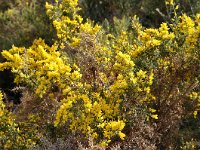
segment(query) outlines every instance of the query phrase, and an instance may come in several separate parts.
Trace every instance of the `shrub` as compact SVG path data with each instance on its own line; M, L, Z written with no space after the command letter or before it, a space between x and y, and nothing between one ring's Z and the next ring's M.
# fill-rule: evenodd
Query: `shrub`
M32 125L24 124L23 122L19 123L16 123L14 115L5 108L6 106L3 102L3 96L1 92L0 95L0 148L3 149L26 149L35 145L38 140L36 135L37 131ZM30 119L29 120L30 122Z
M120 20L114 19L114 27L105 29L101 26L89 20L83 21L83 19L78 13L79 9L77 0L64 0L62 1L57 1L53 4L46 3L47 15L50 17L57 32L57 39L53 45L49 46L41 39L35 40L29 48L13 46L9 51L5 50L1 53L7 61L0 64L0 70L9 69L15 74L15 82L26 86L34 95L35 100L40 104L38 107L49 106L46 111L50 116L44 114L39 115L44 124L53 123L56 129L61 129L66 128L72 134L79 134L88 138L92 138L95 145L105 147L109 145L115 145L117 141L124 140L124 149L143 149L147 148L156 149L166 149L180 147L179 141L181 138L179 132L181 121L192 114L198 118L199 102L199 75L200 71L199 66L199 55L200 16L198 13L193 19L185 14L179 17L174 11L174 19L171 20L172 24L162 23L159 28L146 28L141 25L137 17L133 17L131 22L125 26L119 25L125 23L127 18ZM175 7L174 3L167 3L167 7ZM35 114L40 114L40 111L36 111ZM55 120L51 120L55 115Z

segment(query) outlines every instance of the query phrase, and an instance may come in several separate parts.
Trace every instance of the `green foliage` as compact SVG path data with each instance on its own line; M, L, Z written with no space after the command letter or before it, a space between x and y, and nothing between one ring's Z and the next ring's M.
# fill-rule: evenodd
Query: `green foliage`
M39 1L34 0L28 1L16 0L12 2L8 1L4 2L1 2L7 4L7 7L2 8L0 12L0 27L1 25L0 34L0 50L5 49L9 49L14 44L18 46L27 46L31 45L32 41L36 38L42 37L43 38L50 44L52 43L52 39L54 36L54 31L48 18L45 13L44 2L43 4L38 2Z

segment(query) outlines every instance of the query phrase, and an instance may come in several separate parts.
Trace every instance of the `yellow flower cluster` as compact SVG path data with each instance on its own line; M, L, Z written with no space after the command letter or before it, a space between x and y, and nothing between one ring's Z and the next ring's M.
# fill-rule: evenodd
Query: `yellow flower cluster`
M25 132L25 133L20 129L18 124L13 121L15 121L14 117L11 112L10 112L5 108L5 104L3 102L3 96L1 92L0 93L0 149L26 149L36 144L34 140L29 135L29 131ZM33 133L32 131L32 136L34 136ZM35 136L34 138L36 138Z
M59 1L55 1L55 5L54 6L46 2L47 15L53 20L53 24L56 29L58 38L63 42L67 40L69 42L71 42L71 39L73 36L77 31L81 22L82 22L82 17L76 13L79 9L79 8L75 7L78 5L78 1L76 0L75 1L69 0L64 0L60 2Z
M176 37L175 36L173 32L169 32L169 28L170 29L167 24L168 23L163 23L159 26L161 27L157 30L159 30L158 37L162 39L163 40L172 40Z
M0 117L2 117L3 116L5 112L4 111L5 106L2 99L3 99L3 96L1 92L0 93Z
M174 0L165 0L166 5L174 5Z
M41 97L54 87L57 86L66 94L68 89L69 92L70 90L69 85L73 84L75 88L76 82L76 81L81 79L81 75L79 71L75 69L75 70L72 71L71 66L64 61L66 60L62 58L60 53L57 50L57 45L55 44L50 47L46 45L42 39L39 39L34 41L33 45L29 48L28 49L24 48L19 48L13 47L11 50L7 51L3 51L2 54L7 60L7 62L1 64L0 67L1 70L11 68L11 71L16 74L15 82L18 83L24 82L36 89L35 90L36 94L40 96Z
M124 54L120 51L121 52L117 53L116 57L115 55L116 62L113 66L114 70L116 70L118 73L121 69L122 72L122 70L125 71L129 70L129 69L133 68L134 64L129 55L125 54Z
M178 31L184 34L186 38L185 37L186 42L185 40L185 46L189 47L189 49L191 49L195 47L198 43L197 40L199 36L200 23L199 18L197 13L195 20L193 20L185 14L184 14L178 18L182 19L181 20L180 23L179 23L177 28L179 29Z
M137 21L136 19L133 23L133 28L137 28L136 30L138 35L137 42L132 45L133 49L129 51L130 56L134 57L132 58L140 59L140 55L141 56L148 53L157 56L157 61L160 67L161 67L166 70L170 68L174 68L176 64L171 62L170 61L176 52L176 55L181 52L182 58L186 62L193 60L193 61L197 62L198 58L198 49L197 51L199 44L200 31L200 25L199 14L196 15L195 19L193 19L185 14L184 14L177 19L174 23L169 25L165 23L162 23L158 29L151 29L153 28L144 29L137 25Z
M193 115L194 113L194 118L197 118L197 116L200 106L200 93L198 92L192 92L189 96L191 100L193 100L196 104L196 110L195 108Z
M99 31L101 27L97 25L93 27L92 22L86 21L88 22L83 23L83 18L79 15L77 13L78 9L79 11L80 9L78 6L78 1L76 0L75 1L71 0L64 0L60 2L56 1L54 5L52 5L46 2L47 15L53 20L53 24L56 29L58 38L61 42L65 43L67 42L70 46L74 47L78 45L79 45L81 37L80 38L80 33L82 32L87 34L94 35Z
M134 47L134 51L132 52L132 56L135 57L149 49L151 49L159 46L165 43L166 45L166 41L174 40L175 36L173 32L169 32L169 28L167 24L166 23L162 23L160 27L161 28L156 29L148 28L149 29L140 30L136 31L138 32L138 39L141 44L139 45L135 45Z
M56 126L63 124L70 121L70 130L75 131L79 130L86 134L90 133L90 134L95 140L100 138L99 135L99 131L102 130L104 135L103 141L100 142L103 143L108 143L112 137L118 135L122 140L126 136L122 133L123 127L124 129L125 123L122 121L111 121L116 117L120 118L118 108L117 102L113 99L113 101L109 101L104 98L98 93L93 92L90 96L86 94L75 93L63 100L62 103L63 103L57 112L55 123Z
M158 29L148 28L149 29L144 29L140 27L138 27L137 22L137 20L135 20L132 25L134 29L135 27L138 35L136 44L133 44L132 48L131 53L130 55L134 58L138 57L139 55L148 50L154 48L156 48L162 45L163 44L168 45L167 42L174 39L175 37L174 33L173 32L169 32L169 28L167 24L166 23L162 23Z

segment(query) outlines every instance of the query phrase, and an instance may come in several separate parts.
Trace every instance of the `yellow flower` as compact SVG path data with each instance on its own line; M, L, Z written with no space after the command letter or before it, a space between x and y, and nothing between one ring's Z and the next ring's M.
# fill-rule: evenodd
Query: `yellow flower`
M82 75L77 71L74 71L71 75L71 79L73 80L77 80L81 78Z
M124 128L125 124L123 121L114 121L110 123L112 130L116 131L114 130L120 130L120 131Z
M100 145L103 147L106 147L108 145L107 141L102 141Z
M140 70L138 70L140 71L136 73L138 77L143 78L145 78L146 74L146 71Z
M64 95L68 94L71 90L71 88L69 86L64 89L63 90L63 95Z
M3 98L3 95L1 91L0 93L0 100L4 99Z
M154 119L158 119L158 115L156 114L150 116Z
M198 118L197 117L198 112L196 111L193 112L194 118Z
M124 138L126 135L120 131L118 134L119 134L120 139L124 140Z
M165 1L166 5L173 5L174 3L174 1L172 0L167 0Z
M92 133L92 135L91 135L93 139L97 139L98 138L98 134L95 132L96 133Z
M71 46L74 47L78 46L80 42L80 39L75 37L73 37L72 40Z
M155 113L157 111L155 109L149 108L149 110L151 113Z
M144 91L148 94L150 93L150 87L146 87L145 89L144 87Z

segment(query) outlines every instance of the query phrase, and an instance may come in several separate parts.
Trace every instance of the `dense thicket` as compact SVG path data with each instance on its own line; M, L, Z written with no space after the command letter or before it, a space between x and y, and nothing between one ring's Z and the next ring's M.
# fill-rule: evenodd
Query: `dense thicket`
M175 1L171 0L161 1L154 1L146 0L142 1L132 0L124 1L104 0L100 1L80 0L49 0L48 2L32 0L13 0L11 1L0 1L1 14L0 12L1 35L0 39L2 60L0 64L0 71L8 71L13 80L4 80L1 76L0 111L0 149L92 149L131 149L156 149L160 150L167 149L199 149L199 130L200 88L199 84L200 76L200 15L198 11L199 1ZM11 97L9 93L21 93L16 105L17 96ZM11 87L1 86L6 84Z

